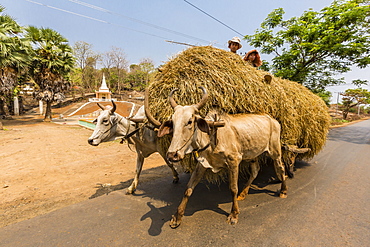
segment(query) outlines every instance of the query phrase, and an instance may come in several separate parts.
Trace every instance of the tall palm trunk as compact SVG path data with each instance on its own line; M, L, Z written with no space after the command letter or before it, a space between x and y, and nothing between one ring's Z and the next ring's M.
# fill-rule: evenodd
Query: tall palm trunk
M46 108L44 120L46 122L51 122L52 118L52 114L51 107L52 101L46 101Z
M12 117L11 117L7 102L6 101L5 99L1 100L0 98L0 112L4 114L4 118L7 119L12 119Z

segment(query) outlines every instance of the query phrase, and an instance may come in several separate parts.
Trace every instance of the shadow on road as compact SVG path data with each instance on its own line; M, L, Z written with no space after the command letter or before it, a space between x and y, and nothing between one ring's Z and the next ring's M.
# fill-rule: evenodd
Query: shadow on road
M180 203L188 181L190 177L186 174L181 176L183 182L173 186L169 185L169 188L165 188L164 190L156 189L154 185L144 191L146 193L135 195L143 198L147 197L164 202L165 206L155 206L152 202L147 202L147 204L149 211L142 216L140 220L142 221L148 218L151 220L151 224L148 230L149 235L156 236L160 234L164 225L169 223L173 214L175 213L177 208ZM220 208L220 204L229 203L231 202L231 197L227 183L222 183L218 185L214 184L210 184L206 182L201 182L195 189L189 201L185 212L185 216L191 216L197 212L204 211L212 211L224 216L228 216L228 212Z
M141 185L146 183L147 181L151 181L159 178L166 177L170 178L172 173L170 173L170 171L167 165L163 165L154 168L146 169L141 172L138 188L139 189L141 189ZM94 194L89 197L89 199L91 199L99 197L103 195L107 195L112 192L115 191L121 190L125 190L130 186L134 179L130 179L128 180L115 185L99 184L95 187L97 189Z
M297 160L294 165L294 171L307 168L312 165L306 161L301 160Z
M164 225L168 224L180 203L191 175L184 173L180 174L180 180L178 184L173 184L171 175L160 177L156 179L145 179L145 176L152 173L159 173L161 169L168 169L166 165L154 168L143 171L142 177L144 181L140 181L137 191L132 195L126 195L141 198L148 198L152 201L145 201L149 211L143 215L140 220L143 221L149 218L151 222L148 232L152 237L161 234ZM231 195L227 181L214 184L203 180L195 189L189 201L186 209L185 216L191 216L197 212L202 211L212 211L220 215L225 216L225 220L229 213L229 207L231 207ZM278 197L278 191L269 189L267 186L273 183L278 183L275 174L273 167L270 165L263 165L259 174L253 183L249 192L250 195L261 194L265 194L272 197ZM91 199L108 194L114 191L126 189L131 183L132 179L115 185L108 186L99 185L95 193L89 197ZM311 164L303 161L296 161L296 169L303 169ZM247 176L242 176L239 180L239 189L242 189L247 180Z
M126 188L132 183L133 179L131 179L129 180L124 182L120 182L120 183L116 185L112 185L108 186L103 184L96 184L98 185L94 188L97 188L96 192L88 198L91 199L96 198L103 195L107 195L113 191L122 190Z

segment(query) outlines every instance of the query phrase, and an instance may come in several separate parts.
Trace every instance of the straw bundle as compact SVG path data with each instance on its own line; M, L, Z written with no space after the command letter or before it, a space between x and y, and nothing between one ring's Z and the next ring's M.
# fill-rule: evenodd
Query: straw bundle
M330 118L325 104L321 99L306 88L298 83L272 76L272 81L268 84L264 78L267 72L256 69L244 61L236 54L209 46L189 48L163 65L154 82L149 87L149 108L154 117L163 123L172 115L173 111L168 102L168 96L171 90L175 88L180 89L174 96L177 103L183 105L188 105L196 103L201 99L202 94L198 87L202 86L206 88L209 94L208 102L201 112L203 116L212 109L216 109L231 114L245 113L268 114L280 122L282 130L281 137L282 143L311 149L309 153L300 154L299 159L312 157L320 151L324 145L329 127Z

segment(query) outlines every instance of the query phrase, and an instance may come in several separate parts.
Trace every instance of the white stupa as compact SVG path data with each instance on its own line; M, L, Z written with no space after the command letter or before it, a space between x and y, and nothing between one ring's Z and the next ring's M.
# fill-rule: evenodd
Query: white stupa
M95 91L96 95L96 99L99 101L110 101L111 99L111 93L108 87L107 86L105 78L105 76L103 73L102 83L100 89L99 87L99 91Z

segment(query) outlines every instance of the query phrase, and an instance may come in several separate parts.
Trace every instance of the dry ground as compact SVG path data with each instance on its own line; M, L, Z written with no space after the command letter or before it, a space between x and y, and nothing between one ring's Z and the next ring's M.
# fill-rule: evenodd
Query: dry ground
M117 141L108 143L104 143L96 147L90 146L86 141L93 131L77 126L43 122L41 117L29 116L21 116L14 120L2 120L5 129L0 131L0 223L0 227L24 220L91 198L101 195L105 192L128 187L134 175L136 160L136 154L128 148L127 144L121 144ZM160 176L171 175L170 171L158 154L154 154L145 161L143 175L140 182ZM158 169L149 169L150 168L162 166Z

